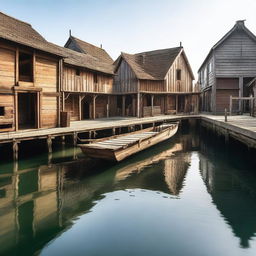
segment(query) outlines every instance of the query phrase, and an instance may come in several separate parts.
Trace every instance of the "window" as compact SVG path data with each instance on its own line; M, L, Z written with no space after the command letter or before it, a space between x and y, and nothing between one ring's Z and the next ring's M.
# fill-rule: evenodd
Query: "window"
M76 69L76 76L80 76L80 69Z
M182 70L178 69L176 71L176 78L177 80L181 80L181 71Z
M209 73L212 72L212 62L209 62L208 67L208 71Z
M95 75L94 73L93 78L94 83L98 83L98 77L96 73Z
M19 53L19 81L29 82L33 82L33 55L31 54L20 52Z
M5 107L1 106L0 107L0 116L4 116L5 114Z

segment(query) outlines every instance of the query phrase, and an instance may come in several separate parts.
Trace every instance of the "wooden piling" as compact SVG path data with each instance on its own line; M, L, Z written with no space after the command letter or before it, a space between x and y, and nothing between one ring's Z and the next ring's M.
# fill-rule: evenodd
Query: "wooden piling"
M52 153L52 140L51 136L48 136L47 139L48 153Z

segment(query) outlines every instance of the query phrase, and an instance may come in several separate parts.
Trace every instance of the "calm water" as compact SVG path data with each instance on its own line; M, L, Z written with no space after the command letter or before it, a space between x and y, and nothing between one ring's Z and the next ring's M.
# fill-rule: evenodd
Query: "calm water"
M57 146L52 156L38 153L29 158L25 157L15 164L8 160L0 162L0 255L65 255L112 256L135 255L160 256L164 255L217 256L256 255L256 179L255 152L250 152L241 145L223 145L222 138L200 131L198 127L184 129L174 138L115 165L105 162L85 159L78 149Z

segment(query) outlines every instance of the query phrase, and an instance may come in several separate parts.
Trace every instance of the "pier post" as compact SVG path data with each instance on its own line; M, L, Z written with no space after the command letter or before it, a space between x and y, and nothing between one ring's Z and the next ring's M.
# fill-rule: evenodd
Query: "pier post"
M137 96L137 116L139 119L140 115L140 93L138 93Z
M122 99L122 116L125 116L125 97L123 94Z
M112 134L114 137L115 133L115 128L112 128Z
M17 161L18 159L18 144L19 142L15 140L13 142L13 157L14 161Z
M143 127L143 124L140 124L140 128L142 131Z
M151 95L151 116L154 116L154 95Z
M48 153L52 153L52 140L51 136L48 136L47 139Z
M225 107L225 122L227 122L227 109Z
M78 136L76 132L74 132L73 135L73 145L76 146L77 146L77 138Z
M110 113L109 108L110 100L110 96L108 94L107 99L107 118L109 118L109 111Z
M229 108L230 106L229 113L230 117L232 114L232 96L230 96L230 105Z

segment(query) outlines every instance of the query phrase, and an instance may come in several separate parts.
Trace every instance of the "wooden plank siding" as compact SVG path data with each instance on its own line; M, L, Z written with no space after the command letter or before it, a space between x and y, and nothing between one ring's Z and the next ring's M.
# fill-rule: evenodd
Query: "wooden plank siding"
M45 128L49 128L56 127L57 125L58 110L57 107L57 89L58 83L57 85L58 69L58 62L50 60L46 58L36 57L35 72L35 80L34 87L42 88L41 99L41 127Z
M186 62L182 53L175 59L175 60L171 67L167 73L165 83L166 83L166 87L165 91L172 92L192 92L193 90L192 84L193 80L193 79L190 73ZM182 70L181 71L181 81L177 80L176 74L178 69Z
M216 76L219 77L240 77L238 76L247 77L255 77L256 71L256 43L243 31L235 31L226 39L224 43L219 46L215 51L216 61Z
M140 80L140 91L158 92L162 92L166 91L165 81L161 81L147 80Z
M235 25L217 44L213 46L210 52L198 72L199 74L199 82L203 95L201 105L201 110L217 113L224 112L225 108L229 109L229 99L231 95L239 97L247 96L248 92L247 88L245 86L256 74L256 41L245 26L243 21L237 21ZM235 111L243 112L243 104L234 105ZM207 92L210 88L211 94ZM210 65L212 69L208 69Z
M138 86L138 79L137 79L135 74L128 64L123 58L117 70L116 74L114 78L114 92L118 92L122 93L129 92L138 92L139 87Z
M102 74L95 73L91 71L80 70L78 67L80 74L81 75L76 75L77 68L66 66L64 66L63 71L63 85L62 90L66 92L94 92L111 93L113 90L113 77ZM94 82L94 76L97 75L97 83Z

